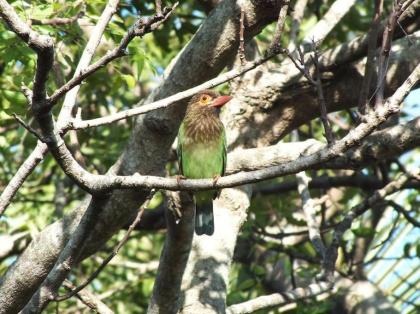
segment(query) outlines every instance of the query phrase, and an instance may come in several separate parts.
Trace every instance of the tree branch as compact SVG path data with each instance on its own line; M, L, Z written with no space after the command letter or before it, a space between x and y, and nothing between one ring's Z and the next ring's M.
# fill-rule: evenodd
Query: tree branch
M307 222L309 238L319 256L323 258L325 255L325 247L323 241L321 237L319 224L317 220L316 213L316 208L315 203L311 197L308 186L309 178L304 171L303 171L296 174L297 181L298 185L297 187L302 201L303 212Z
M379 56L378 65L378 74L376 88L374 95L373 94L372 98L376 93L375 106L382 106L383 101L384 97L385 81L386 74L388 67L389 60L389 56L391 48L392 38L399 18L403 12L404 8L402 0L396 0L394 7L388 19L388 22L383 34L382 41L381 51Z
M37 59L36 70L34 81L32 99L32 106L39 106L46 101L46 83L50 69L52 68L54 55L53 41L51 37L44 35L40 35L34 31L25 23L21 20L12 7L4 0L0 0L0 15L3 19L8 27L15 33L31 48L35 51L38 57Z
M380 189L385 185L383 180L361 174L360 175L342 176L338 176L332 177L328 176L324 176L312 178L309 182L309 189L320 189L324 190L336 187L353 187L365 190ZM298 186L297 180L291 180L279 184L266 187L256 188L255 194L267 195L268 194L277 194L291 192L296 190ZM409 189L420 189L420 183L413 181L411 181L402 187Z
M114 312L100 300L97 296L90 292L86 290L82 291L80 291L77 295L78 299L84 304L96 313L101 314L114 314ZM75 289L75 287L72 283L67 280L66 279L63 283L64 287L70 290Z
M82 290L93 281L108 264L118 253L122 247L129 239L129 237L134 229L140 222L145 209L149 206L150 201L154 195L155 191L153 189L144 204L140 208L136 217L129 227L123 238L119 242L115 248L112 252L90 276L81 284L73 289L65 295L59 295L55 296L54 300L59 302L70 298L78 293Z
M49 19L40 20L36 19L30 19L31 26L32 25L45 25L58 26L71 24L75 22L79 19L84 16L85 12L84 8L77 14L71 17L66 18L60 17L56 17Z
M406 220L414 226L418 228L420 228L420 222L418 221L413 217L410 214L405 208L393 201L389 201L389 205L393 207L396 211L404 216Z
M107 197L101 199L97 198L93 198L90 203L90 204L73 235L61 253L53 268L48 275L42 284L22 311L23 314L41 313L43 311L50 301L54 300L62 283L69 273L72 268L78 260L86 240L94 229L94 226L103 205L106 201Z
M242 75L247 72L251 71L280 53L279 50L273 53L270 53L266 56L252 62L249 62L244 66L237 69L233 69L216 77L196 86L170 96L142 106L138 106L142 103L135 104L134 108L115 113L108 116L84 121L74 120L68 128L77 130L109 124L114 122L143 114L173 105L180 101L192 96L200 91L206 89L210 89L222 84Z
M383 7L383 0L375 0L375 12L373 17L372 22L368 35L368 49L364 75L361 90L359 97L359 101L358 106L359 112L363 115L366 111L367 101L368 99L372 77L375 71L375 62L374 62L378 40L379 30L381 26L381 18Z
M8 184L0 196L0 217L1 217L17 191L26 179L43 159L48 151L48 148L46 144L38 142L32 153L28 157ZM75 72L75 76L79 74L90 62L101 39L106 26L114 13L115 13L119 0L110 0L101 15L97 23L94 28L77 67ZM69 92L65 97L63 106L60 111L58 119L58 127L61 133L62 127L66 126L70 120L72 111L75 105L77 95L80 85L78 85ZM32 99L32 91L25 87L23 90L27 98Z
M318 48L321 43L334 27L335 27L345 14L347 14L356 1L354 0L336 0L329 8L325 15L322 18L311 30L304 38L302 44L305 48L305 52L312 48L313 42Z
M390 116L399 111L399 107L401 102L411 89L420 80L420 66L419 64L403 84L399 87L392 97L388 99L383 108L366 116L366 122L362 123L353 130L348 133L343 139L308 156L303 156L292 162L259 170L244 173L240 173L220 178L215 184L212 179L190 180L183 180L179 182L175 179L170 179L158 177L137 175L129 176L93 175L82 168L69 154L68 150L62 145L50 148L65 173L83 188L93 194L99 193L117 188L131 188L138 187L153 188L173 190L200 190L229 187L256 182L284 175L298 172L320 163L329 161L345 152L347 150L359 144L361 140L371 133L376 127L382 123Z
M311 284L305 288L298 288L287 292L271 294L272 295L261 296L251 300L241 303L229 306L227 310L227 314L242 314L253 313L256 311L281 306L286 304L293 303L309 298L313 297L328 291L332 290L332 285L324 282L316 284Z
M101 40L106 27L114 14L116 13L119 2L119 0L109 0L92 32L81 56L79 62L73 75L73 79L77 78L89 65ZM63 104L58 117L58 128L61 129L71 120L74 107L75 107L77 95L81 85L77 85L66 94Z
M283 3L283 4L280 11L275 31L271 44L268 50L269 51L277 51L281 46L280 40L282 35L283 31L284 24L286 19L289 6L289 0L285 0L281 2Z
M120 57L127 55L126 49L129 43L136 37L140 37L155 30L164 22L168 19L175 9L178 3L175 3L173 7L170 8L166 7L161 15L156 14L152 17L147 19L143 18L138 19L121 40L118 46L113 49L97 61L84 69L80 74L73 78L54 92L48 99L47 104L42 108L44 112L50 111L60 98L73 88L78 85L89 76L112 61Z

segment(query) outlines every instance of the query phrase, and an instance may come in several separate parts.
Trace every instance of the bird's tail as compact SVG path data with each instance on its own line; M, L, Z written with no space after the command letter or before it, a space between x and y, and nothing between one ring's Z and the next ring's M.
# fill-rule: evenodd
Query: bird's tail
M201 235L205 234L211 236L214 232L214 224L213 207L213 203L211 200L210 202L206 202L202 204L196 204L195 228L195 231L197 235Z

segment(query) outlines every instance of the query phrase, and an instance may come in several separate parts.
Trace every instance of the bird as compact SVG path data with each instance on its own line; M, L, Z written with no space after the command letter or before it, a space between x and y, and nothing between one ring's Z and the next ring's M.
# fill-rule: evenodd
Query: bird
M215 181L225 174L227 156L226 149L226 135L224 126L219 117L221 107L231 100L231 96L222 96L216 92L211 90L204 90L192 96L188 104L185 115L178 132L178 141L177 150L180 178L198 179L211 178ZM194 196L196 208L195 217L195 233L198 235L207 235L211 236L214 232L213 199L218 198L219 191L212 190L195 192Z

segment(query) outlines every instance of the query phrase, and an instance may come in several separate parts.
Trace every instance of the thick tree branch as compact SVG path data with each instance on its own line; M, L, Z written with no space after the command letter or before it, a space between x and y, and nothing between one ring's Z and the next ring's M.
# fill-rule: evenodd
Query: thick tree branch
M244 110L237 115L238 125L242 130L242 136L246 141L248 146L265 146L276 142L293 129L319 116L319 106L316 102L316 98L310 87L305 84L298 70L289 61L279 71L265 72L260 75L257 83L253 83L253 78L249 78L249 83L231 103ZM362 74L364 66L364 59L356 63L339 67L332 72L323 72L323 85L326 99L328 99L327 110L329 112L350 108L358 103L358 97L362 80ZM419 49L420 41L420 32L411 35L411 40L404 39L398 40L391 51L390 66L386 79L386 91L387 97L398 86L402 83L406 76L407 70L412 71L420 59ZM339 60L330 57L330 51L320 56L320 65L334 64ZM342 55L333 53L337 58ZM290 91L298 89L296 93ZM329 60L326 64L323 60Z
M420 145L420 117L406 123L394 126L375 132L366 138L361 145L350 150L340 156L320 165L315 165L309 169L318 169L322 167L324 169L360 169L370 164L385 160L396 158L403 153ZM281 142L275 145L260 148L240 149L232 152L228 154L227 174L234 173L240 171L251 171L292 161L303 155L308 155L314 153L326 145L322 142L311 139L301 142L283 143Z
M53 269L23 311L25 313L40 313L46 306L50 300L54 298L60 285L76 262L79 257L82 248L86 240L92 231L95 224L101 208L107 200L107 196L97 195L92 200L76 232L60 255ZM70 161L77 164L64 144L52 118L50 110L54 102L44 100L42 103L36 102L34 95L33 100L33 111L49 148L53 155L60 164L64 164ZM139 19L123 38L118 47L114 49L111 53L99 60L105 60L104 64L111 61L117 57L122 56L129 42L136 36L141 36L156 29L159 25L169 17L173 9L165 8L163 16L159 17L155 16L149 19ZM93 73L98 67L98 62L92 65L91 69L85 72ZM61 149L61 155L57 154L57 148ZM85 73L84 71L80 76L82 77ZM62 158L64 156L68 159Z

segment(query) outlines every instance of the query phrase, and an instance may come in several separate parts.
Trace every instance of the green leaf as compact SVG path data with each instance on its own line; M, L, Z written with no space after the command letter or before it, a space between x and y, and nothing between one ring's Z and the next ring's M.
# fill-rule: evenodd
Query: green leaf
M266 271L264 267L257 265L255 266L254 266L253 270L256 275L261 276L266 274Z
M7 99L10 103L10 107L8 108L3 108L10 113L15 113L19 115L25 115L27 111L26 104L27 106L27 100L24 95L20 92L9 90L4 90L3 89L2 94L6 100Z
M255 285L255 280L251 278L247 279L241 282L238 286L238 290L245 290L249 289Z
M136 84L136 80L132 75L124 74L122 76L127 85L130 89L134 88Z
M375 230L371 228L367 227L364 227L362 226L356 229L352 229L352 231L356 236L361 237L370 237L374 235L375 234Z

